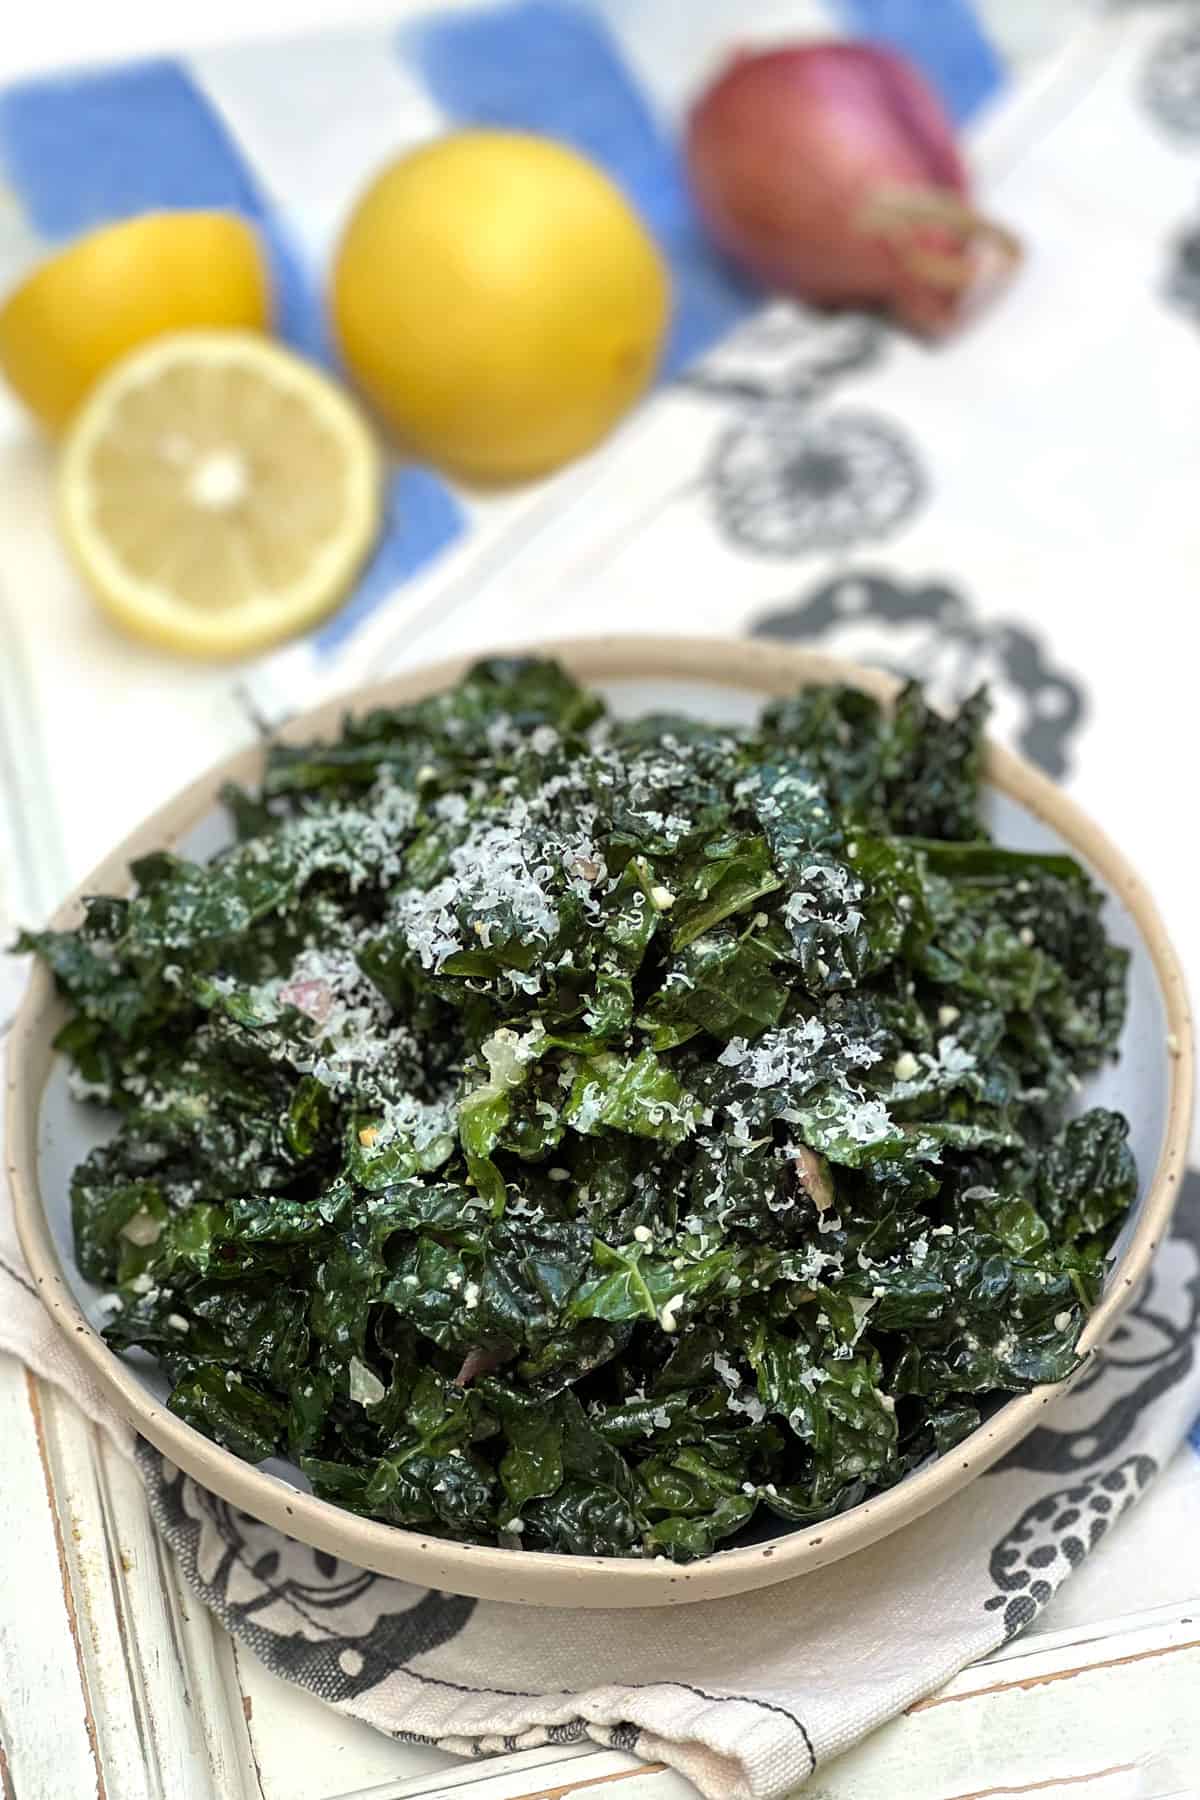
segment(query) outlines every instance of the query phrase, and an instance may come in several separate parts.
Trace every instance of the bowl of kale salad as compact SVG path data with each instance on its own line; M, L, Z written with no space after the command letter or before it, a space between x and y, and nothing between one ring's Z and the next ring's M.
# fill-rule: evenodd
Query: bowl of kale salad
M35 974L12 1038L9 1147L22 1243L42 1294L88 1371L132 1424L175 1463L246 1511L350 1562L451 1591L543 1605L655 1605L710 1598L776 1582L876 1541L966 1485L1029 1431L1110 1334L1167 1228L1187 1137L1193 1050L1180 970L1150 900L1122 856L1047 778L984 739L985 693L946 717L914 686L797 650L717 640L598 639L413 673L310 714L203 778L118 848L46 930L26 934Z

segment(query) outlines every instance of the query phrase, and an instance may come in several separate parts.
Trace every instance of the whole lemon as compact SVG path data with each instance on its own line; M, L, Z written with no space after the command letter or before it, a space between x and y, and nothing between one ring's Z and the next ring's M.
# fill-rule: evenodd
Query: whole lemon
M267 329L272 316L270 285L258 239L249 225L236 215L222 212L183 211L148 213L89 232L39 266L0 306L0 369L28 408L53 432L65 426L99 377L131 350L167 332L193 328Z
M351 373L399 437L416 454L465 479L485 483L510 482L544 473L589 449L608 432L648 384L658 360L670 310L669 279L660 253L633 209L605 174L569 147L531 134L478 128L451 134L401 157L383 170L356 205L336 254L331 308L337 338Z

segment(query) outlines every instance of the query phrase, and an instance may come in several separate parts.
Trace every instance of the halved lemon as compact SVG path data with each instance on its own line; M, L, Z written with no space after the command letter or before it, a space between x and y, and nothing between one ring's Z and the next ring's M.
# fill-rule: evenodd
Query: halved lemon
M381 515L381 459L369 425L352 401L314 366L253 333L185 332L157 339L119 364L93 391L67 437L59 469L60 516L70 553L103 607L131 632L179 652L206 657L240 657L299 632L327 614L345 594L375 541Z

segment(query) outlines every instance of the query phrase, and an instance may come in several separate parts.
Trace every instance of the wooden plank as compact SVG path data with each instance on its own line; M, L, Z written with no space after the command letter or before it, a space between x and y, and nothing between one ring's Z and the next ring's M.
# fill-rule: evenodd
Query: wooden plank
M386 1734L328 1706L294 1684L273 1675L253 1654L237 1646L234 1655L243 1711L257 1768L261 1800L322 1800L351 1788L388 1793L419 1778L430 1784L441 1772L462 1770L463 1760L424 1746L397 1743Z
M1033 1796L1033 1800L1133 1800L1134 1793L1145 1794L1138 1765L1130 1763L1065 1779L973 1790L970 1794L959 1796L955 1800L1018 1800L1021 1795Z
M59 1521L65 1578L75 1618L81 1682L98 1771L100 1800L261 1800L227 1638L203 1608L182 1592L178 1575L153 1526L136 1472L62 1392L29 1379L30 1404L41 1425L40 1447L46 1483L43 1504ZM58 1797L75 1791L59 1785Z
M695 1796L695 1788L657 1765L647 1765L623 1753L586 1745L562 1747L548 1746L510 1756L459 1764L458 1770L433 1781L423 1778L329 1795L326 1800L564 1800L569 1794L598 1800L677 1800L677 1796ZM667 1780L669 1786L638 1786Z
M947 1692L892 1723L819 1773L808 1790L811 1800L886 1800L903 1791L914 1767L922 1770L922 1800L959 1800L988 1791L1053 1791L1054 1786L1106 1792L1102 1782L1133 1799L1168 1793L1200 1766L1200 1731L1194 1701L1200 1670L1200 1648L1179 1637L1175 1627L1158 1647L1141 1642L1131 1654L1120 1636L1095 1642L1071 1663L1062 1649L1012 1665L1006 1680L989 1679L1001 1671L973 1671L970 1691Z
M983 1660L958 1674L938 1692L917 1702L908 1710L910 1715L948 1704L1019 1690L1024 1691L1109 1667L1122 1667L1173 1656L1182 1652L1200 1650L1200 1611L1191 1603L1147 1620L1136 1618L1122 1622L1108 1631L1080 1636L1065 1633L1060 1641L1031 1645L1024 1657Z
M1200 1800L1196 1788L1165 1790L1147 1782L1147 1769L1141 1764L1127 1763L1058 1780L1007 1787L977 1789L946 1798L952 1800L1050 1800ZM583 1772L556 1785L512 1792L505 1800L695 1800L696 1790L679 1775L642 1768L630 1768L591 1779ZM364 1789L332 1800L492 1800L492 1790L477 1783L452 1789L416 1790L398 1787ZM924 1769L918 1765L907 1770L904 1788L877 1789L878 1800L928 1800ZM819 1790L808 1786L798 1790L794 1800L813 1800Z
M0 1355L0 1440L4 1447L4 1474L0 1486L0 1580L4 1597L0 1613L0 1739L5 1747L2 1793L26 1800L86 1800L100 1789L76 1638L69 1611L70 1597L63 1542L47 1503L47 1487L23 1368L13 1359Z

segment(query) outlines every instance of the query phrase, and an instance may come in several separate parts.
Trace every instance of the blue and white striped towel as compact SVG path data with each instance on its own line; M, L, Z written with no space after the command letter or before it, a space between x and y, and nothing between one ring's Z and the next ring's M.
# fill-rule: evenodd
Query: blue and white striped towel
M1061 40L1076 6L1047 7L1034 0L772 0L748 10L740 0L492 0L411 15L405 23L192 54L29 81L0 93L0 204L0 292L50 246L105 221L157 207L230 207L252 219L269 247L283 338L308 355L332 358L322 296L330 250L350 204L383 159L454 124L485 123L548 133L572 144L606 166L651 224L671 264L677 311L661 374L667 380L754 315L762 299L713 255L696 218L683 177L675 128L688 97L732 43L834 33L876 36L904 49L924 68L959 124L969 124L1007 89L1013 60L1024 67ZM538 487L510 500L481 500L457 490L427 468L405 463L391 474L385 535L355 594L318 632L250 678L266 710L282 709L331 675L365 626L390 609L402 627L416 582L455 549L538 515Z

